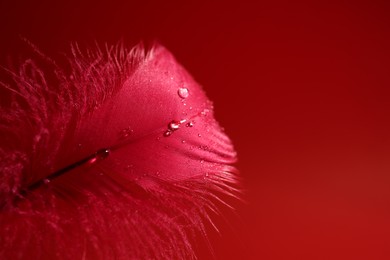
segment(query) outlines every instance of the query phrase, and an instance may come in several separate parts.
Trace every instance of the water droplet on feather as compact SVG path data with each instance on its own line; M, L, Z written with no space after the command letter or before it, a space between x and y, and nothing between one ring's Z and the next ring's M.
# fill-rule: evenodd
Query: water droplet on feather
M130 136L133 132L133 130L129 127L126 128L120 131L120 136L123 140L124 139Z
M170 130L168 130L164 132L164 136L167 137L171 135L172 133L172 131Z
M182 98L184 99L188 97L189 96L189 92L187 88L179 88L178 91L178 95Z
M171 131L177 131L175 130L179 129L181 123L176 121L171 121L168 125L168 129Z

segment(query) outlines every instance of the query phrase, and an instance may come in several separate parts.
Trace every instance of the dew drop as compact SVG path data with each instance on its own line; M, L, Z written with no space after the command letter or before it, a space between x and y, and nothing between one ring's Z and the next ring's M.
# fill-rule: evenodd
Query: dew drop
M204 109L201 113L202 116L206 116L208 112L209 114L210 110L208 109Z
M172 121L168 124L168 128L170 131L174 131L178 129L179 129L181 123L176 121Z
M198 134L198 137L202 137L202 135L200 134Z
M181 141L183 144L187 142L184 140Z
M164 136L167 137L171 135L172 133L172 131L170 130L168 130L164 132Z
M191 121L187 123L186 126L187 127L193 127L194 125L195 124Z
M178 91L178 95L182 98L184 99L188 97L189 96L189 92L187 88L179 88Z
M49 184L50 182L50 180L48 179L44 179L43 182L45 184Z
M97 152L97 157L99 157L99 159L104 159L108 157L110 153L110 149L103 149Z
M129 127L126 128L120 131L120 137L123 139L128 138L133 132L133 130Z

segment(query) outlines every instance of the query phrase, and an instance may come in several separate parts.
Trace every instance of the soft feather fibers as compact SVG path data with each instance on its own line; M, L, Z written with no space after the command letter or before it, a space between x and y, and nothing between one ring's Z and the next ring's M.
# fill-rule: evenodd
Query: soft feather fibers
M194 244L200 233L206 240L205 223L211 221L209 213L217 213L226 196L237 197L237 172L232 165L236 159L236 154L228 138L213 117L213 107L202 89L163 46L156 46L148 50L138 46L129 51L120 46L82 51L74 44L71 55L60 65L35 50L38 58L25 60L18 71L7 71L10 79L3 79L0 88L1 99L0 130L0 259L195 259ZM76 166L55 177L51 175L70 165ZM110 150L109 156L93 155L102 149Z

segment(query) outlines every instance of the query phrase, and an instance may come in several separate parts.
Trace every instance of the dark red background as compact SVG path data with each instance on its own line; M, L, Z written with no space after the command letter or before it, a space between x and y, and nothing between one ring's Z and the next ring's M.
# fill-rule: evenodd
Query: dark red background
M18 34L29 39L49 55L68 50L69 42L74 41L92 45L93 41L114 43L121 39L130 46L142 39L148 41L156 39L167 47L204 87L209 96L215 103L217 117L233 140L239 153L239 167L246 185L248 205L237 207L241 220L230 217L234 232L224 225L221 231L222 237L211 235L218 259L390 259L390 122L390 78L390 5L388 1L236 1L193 1L121 1L68 2L46 1L2 1L0 5L1 64L9 57L18 57ZM200 259L206 258L200 251Z

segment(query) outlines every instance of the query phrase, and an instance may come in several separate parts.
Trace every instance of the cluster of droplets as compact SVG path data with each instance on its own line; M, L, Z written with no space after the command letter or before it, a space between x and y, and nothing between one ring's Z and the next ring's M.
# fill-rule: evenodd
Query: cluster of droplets
M186 122L185 118L184 120L178 121L174 121L176 120L171 121L168 125L168 129L164 132L164 136L170 136L173 132L178 130L182 124Z
M119 134L121 139L126 139L133 134L133 130L129 127L126 128L122 130L121 130Z
M184 119L179 121L174 120L169 123L167 129L163 134L164 137L168 137L172 135L172 133L178 130L184 123L186 128L187 127L193 127L194 125L194 121L188 119ZM177 91L178 96L181 98L184 106L186 105L185 101L189 96L189 92L188 88L184 87L180 87ZM210 111L209 109L204 109L203 111L198 114L198 115L202 116L206 116ZM202 137L201 134L198 134L198 137ZM212 104L213 103L209 104L212 108ZM189 107L190 110L192 110L192 107ZM185 115L187 114L184 111Z
M166 137L170 136L174 132L178 130L181 126L182 124L186 123L185 127L192 127L193 125L193 121L187 122L186 118L182 120L178 121L173 120L168 124L168 128L164 133L163 135ZM182 87L180 87L177 91L178 96L184 101L185 99L189 97L189 92L188 88ZM183 105L186 105L184 102Z

